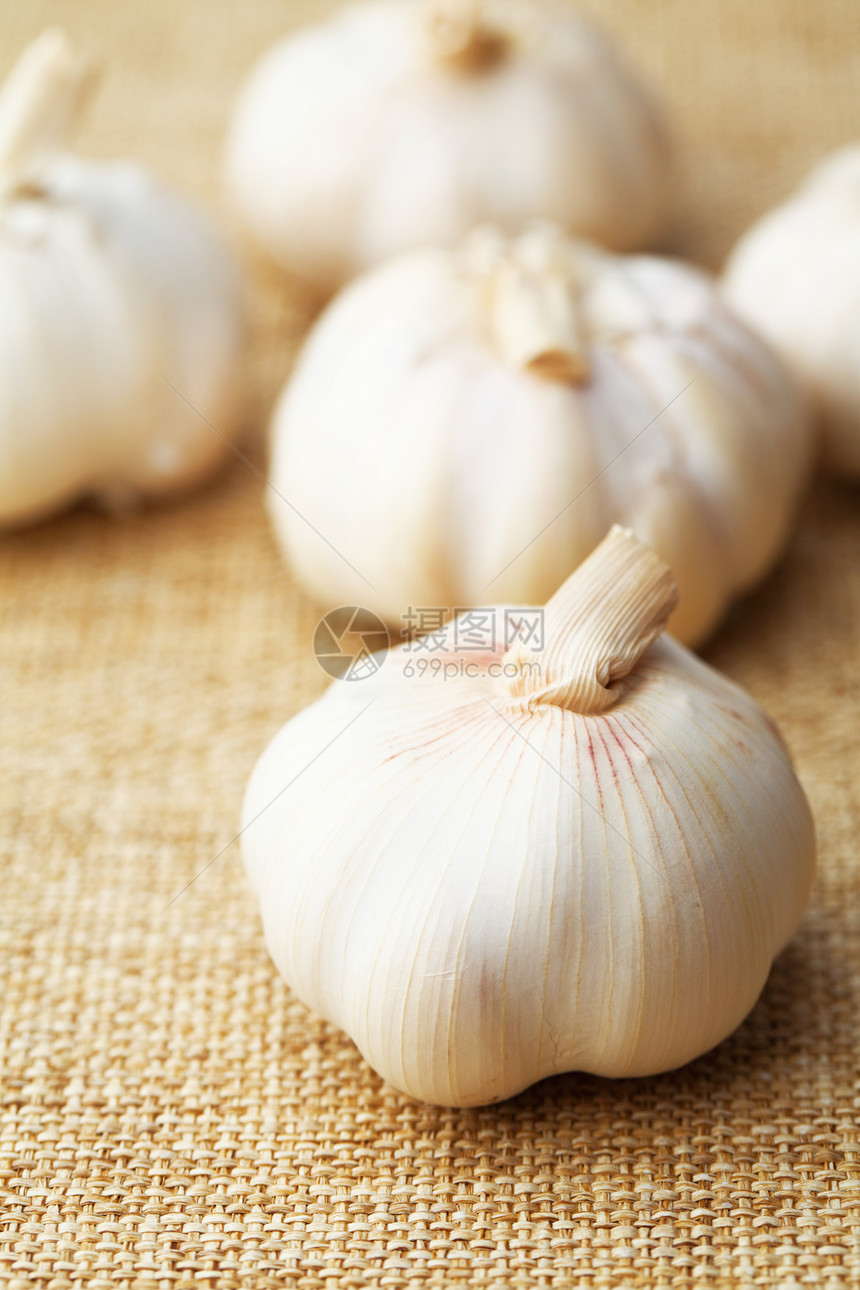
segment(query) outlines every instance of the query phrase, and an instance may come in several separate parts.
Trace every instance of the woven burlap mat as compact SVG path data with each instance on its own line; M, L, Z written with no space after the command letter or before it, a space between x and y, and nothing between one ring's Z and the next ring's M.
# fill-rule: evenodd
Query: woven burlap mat
M269 537L258 477L236 460L216 483L185 503L116 520L84 509L0 541L2 1004L0 1040L0 1282L19 1287L400 1287L408 1282L529 1287L857 1286L860 1282L860 895L858 757L860 590L860 496L856 489L817 485L781 568L760 592L736 609L707 656L751 689L781 723L814 806L820 837L820 873L807 917L746 1024L715 1052L675 1074L633 1082L559 1076L492 1110L452 1112L412 1104L383 1086L346 1039L295 1003L269 963L234 844L239 802L251 766L271 733L325 685L309 646L318 611L292 588ZM658 83L674 112L685 171L675 247L715 268L748 219L786 191L822 151L860 133L860 17L855 0L619 0L610 7L592 1ZM250 60L282 30L322 7L285 1L1 2L1 66L47 21L60 21L107 63L81 142L94 155L133 154L222 214L215 167L229 103ZM256 335L253 404L257 428L310 317L309 306L250 259ZM258 427L249 451L262 465Z

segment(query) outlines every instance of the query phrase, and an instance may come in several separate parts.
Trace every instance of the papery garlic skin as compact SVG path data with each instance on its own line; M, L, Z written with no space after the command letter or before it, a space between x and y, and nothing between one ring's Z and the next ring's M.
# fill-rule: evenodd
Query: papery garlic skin
M241 410L241 378L244 335L242 292L237 266L206 217L132 164L95 164L64 154L56 137L37 142L21 120L16 122L24 148L0 147L0 401L0 523L16 524L37 519L80 497L90 496L112 505L184 489L202 479L226 456ZM50 31L27 52L0 97L0 142L11 80L29 67L47 108L75 74L74 52L60 33Z
M774 726L747 694L664 635L646 650L623 679L610 683L605 711L577 711L540 692L540 675L512 682L501 649L479 655L455 647L453 623L434 655L448 671L415 673L415 650L399 648L367 682L339 683L280 730L253 772L243 807L242 854L261 908L269 952L291 988L307 1005L349 1033L372 1066L397 1088L419 1099L446 1105L473 1106L508 1097L547 1075L575 1069L613 1077L644 1075L676 1067L711 1048L737 1027L760 993L774 955L794 932L806 903L814 866L814 834L808 806ZM588 640L577 645L585 696L604 665L600 639L588 664ZM553 645L552 602L547 608L547 647Z
M837 152L813 170L802 185L787 201L762 217L739 241L727 263L724 281L726 295L733 307L764 335L809 388L822 415L822 454L824 465L837 474L860 478L860 145L852 145Z
M261 245L288 270L328 291L363 269L391 255L418 246L453 246L477 223L489 219L514 232L533 217L544 217L619 250L649 244L663 230L671 201L670 151L660 117L649 97L619 61L610 41L567 8L528 0L385 0L373 4L346 4L327 22L296 32L270 51L252 72L239 98L227 143L226 180L238 210ZM465 29L464 48L449 49L444 32L459 21ZM489 56L479 40L495 41ZM477 43L470 59L469 28Z
M672 566L682 594L670 630L686 643L699 643L713 630L733 597L754 585L771 566L784 544L809 467L811 447L808 413L799 391L767 346L731 314L708 277L684 263L653 257L619 257L540 227L513 242L482 234L457 251L415 251L369 273L342 292L314 326L273 415L270 508L277 537L298 579L327 605L362 603L396 626L411 606L461 607L491 600L540 604L597 543L613 521L628 525Z

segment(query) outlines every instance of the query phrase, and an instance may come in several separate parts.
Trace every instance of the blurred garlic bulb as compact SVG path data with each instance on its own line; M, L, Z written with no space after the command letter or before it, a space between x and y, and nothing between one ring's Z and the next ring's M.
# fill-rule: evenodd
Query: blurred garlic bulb
M271 51L253 71L238 101L227 144L226 177L236 205L259 242L288 270L328 290L382 258L419 246L453 246L477 223L489 219L514 232L533 217L544 217L619 250L648 244L662 231L671 202L669 150L661 120L650 98L620 62L609 40L566 8L532 0L380 0L366 4L347 4L326 22L290 36Z
M338 683L279 732L255 768L244 800L242 854L261 908L268 946L279 971L303 1002L350 1034L369 1063L398 1089L428 1102L469 1106L504 1099L547 1075L577 1069L607 1076L640 1076L676 1067L713 1047L736 1027L756 1001L774 957L801 919L814 871L814 830L809 808L775 727L746 693L661 633L676 596L669 569L629 533L616 528L545 606L543 648L527 612L484 611L483 647L474 648L475 616L452 623L427 652L401 646L362 684Z
M733 596L749 587L768 570L784 542L809 461L809 432L803 402L772 352L725 308L709 279L689 266L660 258L615 256L540 227L509 244L489 233L473 237L462 252L418 251L381 266L347 288L316 324L275 412L273 426L271 514L278 538L302 584L327 604L362 603L394 625L411 606L470 606L490 599L539 604L595 546L612 522L623 522L657 550L674 570L682 595L670 630L686 643L700 642L716 624Z
M29 521L87 494L114 504L139 495L167 493L196 481L224 457L228 447L206 422L229 434L237 416L242 327L239 279L233 262L205 217L133 166L84 162L62 152L87 82L84 66L61 32L50 30L26 50L0 92L0 478L0 524Z
M822 452L825 465L836 472L860 478L860 144L840 150L815 169L794 195L758 221L741 239L730 258L725 271L725 292L733 307L765 336L808 387L822 415Z

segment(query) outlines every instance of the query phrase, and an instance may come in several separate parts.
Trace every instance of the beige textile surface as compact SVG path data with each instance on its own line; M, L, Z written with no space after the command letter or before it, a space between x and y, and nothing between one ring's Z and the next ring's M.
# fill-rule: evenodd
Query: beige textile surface
M0 1064L0 1284L27 1287L337 1287L468 1284L524 1287L860 1285L860 833L858 655L860 648L860 490L817 485L781 569L733 615L706 654L751 689L781 723L818 818L821 869L808 915L747 1023L715 1052L666 1077L614 1083L577 1075L555 1078L494 1109L456 1112L413 1105L381 1084L346 1039L295 1003L269 963L233 839L241 793L254 759L276 727L324 687L309 646L318 611L292 588L270 541L257 477L236 459L215 484L184 503L116 520L83 508L29 531L0 538L0 804L2 858ZM748 220L787 190L822 151L860 133L860 13L855 0L626 0L591 2L661 87L676 116L685 174L676 247L714 267ZM0 53L3 68L45 21L57 21L106 59L107 70L81 135L93 155L133 154L218 211L216 159L231 96L252 58L285 27L322 9L296 0L151 0L122 4L101 0L1 0ZM287 368L310 309L255 262L254 460L262 464L258 422Z

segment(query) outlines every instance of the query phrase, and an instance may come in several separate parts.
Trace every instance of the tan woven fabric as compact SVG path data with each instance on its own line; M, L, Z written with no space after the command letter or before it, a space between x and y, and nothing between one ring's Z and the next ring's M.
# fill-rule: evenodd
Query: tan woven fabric
M468 1284L519 1287L857 1286L860 1282L860 836L858 654L860 639L860 496L857 489L818 486L781 570L735 614L707 654L752 690L781 723L813 802L820 831L820 874L810 911L748 1022L717 1051L676 1074L635 1082L559 1077L489 1111L450 1112L411 1104L382 1085L347 1040L294 1002L269 963L233 839L241 794L254 759L276 727L324 687L309 644L318 612L291 587L268 535L258 478L236 460L217 483L185 504L115 520L84 509L0 541L2 1004L0 1011L0 1283L24 1287L294 1287L299 1290ZM714 267L749 218L788 189L820 152L860 132L860 14L855 0L618 0L610 7L591 0L660 85L676 114L686 173L676 246ZM0 60L4 66L45 21L58 21L107 59L107 73L82 135L94 154L133 153L217 210L216 158L230 99L251 58L287 25L321 9L309 0L253 0L228 5L186 0L109 4L104 0L1 0ZM255 267L254 407L261 412L284 375L309 308Z

